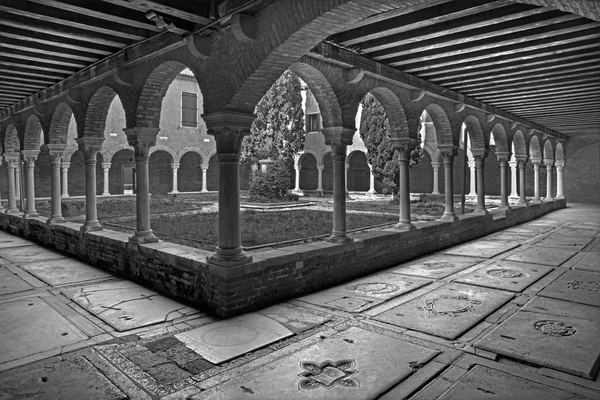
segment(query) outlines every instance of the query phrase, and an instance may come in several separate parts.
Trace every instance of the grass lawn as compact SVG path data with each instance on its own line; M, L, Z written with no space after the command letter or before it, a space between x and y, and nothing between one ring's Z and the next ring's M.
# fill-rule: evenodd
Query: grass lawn
M248 247L299 239L328 234L332 231L332 212L312 210L299 209L301 210L260 212L250 210L242 212L241 228L242 232L242 246ZM218 213L203 213L188 216L159 216L151 220L152 229L159 238L176 243L208 250L216 249ZM380 224L397 222L398 216L362 214L347 214L347 230L372 226ZM120 224L135 229L135 221ZM111 225L106 228L114 229Z

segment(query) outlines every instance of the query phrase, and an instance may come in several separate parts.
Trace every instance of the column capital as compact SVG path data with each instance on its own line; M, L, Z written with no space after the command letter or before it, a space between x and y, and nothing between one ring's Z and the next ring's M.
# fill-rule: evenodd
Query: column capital
M333 147L342 145L345 146L352 144L352 139L356 130L355 128L351 127L335 126L337 127L326 127L321 129L321 133L323 134L326 144Z
M84 137L75 139L80 149L85 151L89 151L96 152L101 150L103 142L104 142L104 138L96 137Z
M471 152L476 159L478 158L482 159L487 157L488 153L488 150L486 149L471 149Z
M564 168L565 164L565 161L563 160L558 160L554 162L555 165L557 169L560 168Z
M439 162L435 161L434 161L430 163L432 167L432 168L436 169L434 168L439 168L440 164Z
M543 161L547 168L550 167L552 167L554 163L554 160L552 159L544 159Z
M215 137L215 141L218 153L240 153L243 136L249 135L251 126L256 117L254 114L248 114L230 111L222 111L222 112L203 114L202 117L206 124L207 128L207 134Z
M323 171L325 166L322 164L317 164L316 166L317 170Z
M207 163L202 163L201 165L201 169L204 170L208 170L209 166L209 164Z
M511 155L511 153L507 151L508 152L502 152L498 151L496 152L497 160L500 161L507 161L510 159Z
M22 150L21 153L22 154L24 159L28 162L36 161L39 154L40 151L38 150Z
M104 162L101 164L103 169L110 169L111 167L111 163L109 162Z
M403 138L390 138L390 141L395 149L401 149L408 148L412 150L417 144L417 140L415 139L405 137Z
M67 144L58 144L53 143L46 145L50 154L52 155L54 154L58 154L63 155L67 147Z
M180 166L180 164L178 163L171 163L170 165L172 169L177 170Z
M458 146L450 145L438 145L438 148L441 154L446 155L456 155L458 151Z
M70 162L68 161L61 161L61 168L66 169L68 169L70 166Z
M19 154L19 153L14 152L10 152L8 153L4 153L3 156L4 160L8 163L14 162L18 161L20 157Z
M538 168L541 163L543 161L539 158L531 158L530 160L534 166L535 167L536 165Z
M156 139L157 135L160 130L159 128L149 127L134 127L130 128L122 129L126 133L128 144L134 147L140 143L147 143L151 142L153 144L150 147L155 144Z
M515 160L518 162L527 162L529 158L527 155L515 155Z

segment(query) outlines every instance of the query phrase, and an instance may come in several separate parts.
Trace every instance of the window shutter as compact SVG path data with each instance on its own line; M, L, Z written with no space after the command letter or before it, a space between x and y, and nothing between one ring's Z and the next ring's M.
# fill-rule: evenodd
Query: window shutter
M182 120L182 126L197 127L197 108L198 110L197 101L197 93L192 93L182 92L182 114L181 112Z

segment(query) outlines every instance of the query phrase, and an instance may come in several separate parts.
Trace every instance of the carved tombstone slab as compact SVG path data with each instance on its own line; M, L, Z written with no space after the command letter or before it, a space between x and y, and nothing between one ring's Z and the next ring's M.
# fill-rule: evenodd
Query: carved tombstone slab
M482 258L466 257L447 255L442 254L433 256L413 264L405 265L391 271L394 273L419 276L436 279L440 279L460 271L485 260Z
M600 274L583 271L567 271L539 293L540 296L543 296L596 306L600 307Z
M506 260L546 265L551 266L559 266L575 255L577 251L552 249L550 248L533 246L518 252L507 257Z
M445 254L459 255L464 256L477 257L490 258L515 248L519 246L519 243L515 241L508 242L504 241L490 241L478 240L473 242L455 247L445 252Z
M578 263L573 266L573 269L578 270L600 273L600 254L592 252L586 254Z
M535 282L554 269L549 267L532 264L528 264L502 260L494 260L487 263L483 266L475 271L469 274L456 279L457 282L499 289L517 292L521 292L530 285Z

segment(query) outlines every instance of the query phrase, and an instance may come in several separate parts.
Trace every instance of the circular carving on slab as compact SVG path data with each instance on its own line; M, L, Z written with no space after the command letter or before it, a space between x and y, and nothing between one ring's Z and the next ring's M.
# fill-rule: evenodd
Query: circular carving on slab
M569 336L574 335L578 330L572 326L559 321L547 320L542 320L534 323L534 328L538 330L544 334L550 336Z
M457 298L441 298L436 300L432 303L432 307L437 313L446 314L451 314L462 313L467 311L474 306L468 301L463 299Z
M506 279L519 278L524 276L524 274L518 271L510 269L492 269L485 272L489 275L495 278L502 278Z
M226 347L242 345L254 341L259 336L259 332L253 327L242 325L230 325L230 326L214 328L204 333L201 338L203 342L209 345L217 347Z
M392 284L376 282L369 282L367 283L362 283L354 285L346 286L347 289L365 293L370 294L386 294L394 292L399 290L398 286Z

